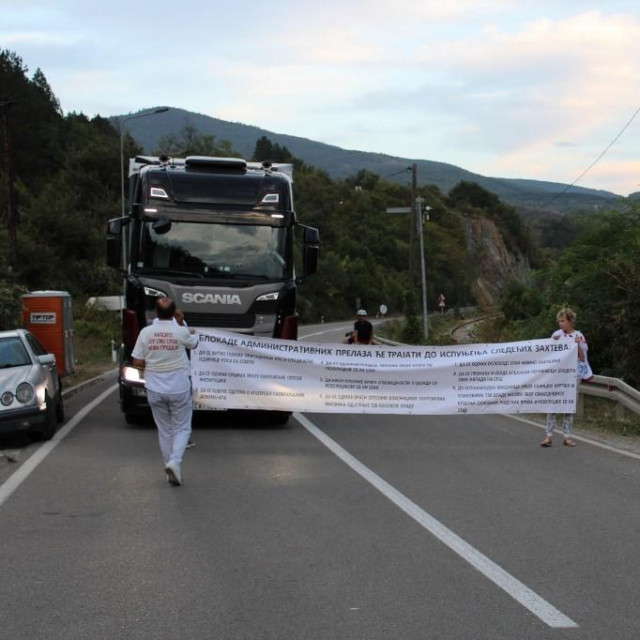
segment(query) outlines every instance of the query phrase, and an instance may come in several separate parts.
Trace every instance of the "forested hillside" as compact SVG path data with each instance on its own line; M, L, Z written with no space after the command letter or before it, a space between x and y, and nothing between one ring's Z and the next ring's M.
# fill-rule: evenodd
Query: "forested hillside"
M637 282L640 276L640 203L630 201L623 211L597 213L575 225L561 220L542 250L514 208L475 182L462 181L446 193L431 184L416 190L430 208L424 234L429 308L434 311L438 295L444 292L449 307L502 304L505 316L495 340L545 338L555 326L554 315L560 305L569 304L578 311L579 327L589 339L594 370L640 384L640 365L635 357L640 341L640 318ZM105 221L121 214L119 133L107 119L75 113L63 114L42 70L31 74L17 54L0 50L0 140L3 152L0 170L0 205L3 211L0 232L0 327L7 328L19 322L19 294L25 290L60 289L69 291L78 303L90 295L119 294L122 276L105 266ZM299 160L286 147L263 137L255 141L252 159L294 162L296 209L301 221L321 229L320 272L300 286L300 313L305 322L350 317L357 306L365 306L372 315L383 303L393 312L403 313L408 291L419 301L420 292L417 241L414 236L413 268L409 263L411 233L409 215L386 213L388 207L407 207L412 199L408 173L403 184L392 182L364 169L340 180ZM243 155L226 142L187 126L159 139L159 151L180 155L191 154ZM125 137L125 158L140 152L132 137Z

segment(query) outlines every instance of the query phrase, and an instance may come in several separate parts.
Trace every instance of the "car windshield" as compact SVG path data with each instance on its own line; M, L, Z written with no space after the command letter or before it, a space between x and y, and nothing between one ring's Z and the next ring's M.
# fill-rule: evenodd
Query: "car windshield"
M136 271L152 272L157 271L168 275L203 277L225 277L246 276L274 280L285 278L289 269L286 259L286 229L255 225L209 224L173 221L167 233L159 233L154 230L150 221L142 224Z
M32 363L25 347L19 337L9 337L5 338L0 338L0 369L28 365Z

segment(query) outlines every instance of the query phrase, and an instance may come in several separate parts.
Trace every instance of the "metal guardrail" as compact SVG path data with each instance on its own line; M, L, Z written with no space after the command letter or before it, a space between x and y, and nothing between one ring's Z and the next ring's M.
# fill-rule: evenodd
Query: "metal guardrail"
M640 416L640 391L632 387L619 379L596 375L588 381L585 381L580 384L579 389L580 394L593 396L607 399L617 403L617 408L625 407L636 414ZM618 417L622 417L622 411L618 411ZM578 413L581 413L579 406Z

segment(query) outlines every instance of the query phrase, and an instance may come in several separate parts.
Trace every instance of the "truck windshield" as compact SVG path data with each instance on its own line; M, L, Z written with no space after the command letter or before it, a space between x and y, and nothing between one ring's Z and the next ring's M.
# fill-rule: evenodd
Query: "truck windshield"
M142 224L136 270L148 272L156 271L178 275L192 275L198 277L222 277L246 276L269 280L286 278L289 268L286 257L286 229L263 226L220 224L209 224L173 221L168 232L160 234L153 230L151 222L147 221Z

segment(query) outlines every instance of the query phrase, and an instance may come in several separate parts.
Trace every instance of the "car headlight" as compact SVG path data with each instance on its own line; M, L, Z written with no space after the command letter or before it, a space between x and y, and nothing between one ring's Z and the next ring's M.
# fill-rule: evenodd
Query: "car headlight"
M7 391L1 394L0 401L3 406L7 406L11 405L13 401L13 397L14 397L12 393L8 391Z
M30 403L34 399L35 395L35 391L32 385L26 382L23 382L18 385L16 392L16 397L18 401L24 404Z

